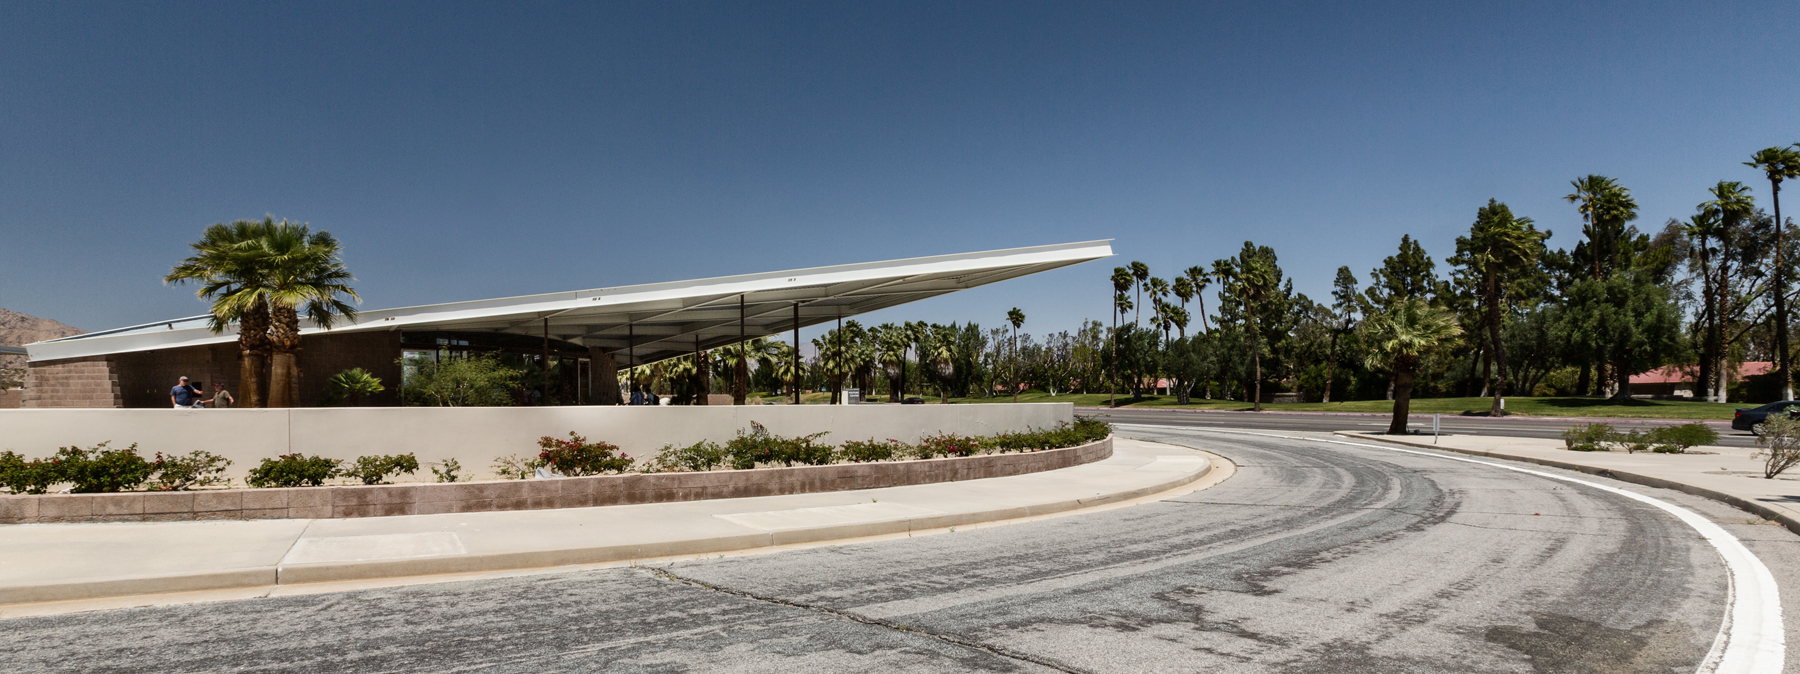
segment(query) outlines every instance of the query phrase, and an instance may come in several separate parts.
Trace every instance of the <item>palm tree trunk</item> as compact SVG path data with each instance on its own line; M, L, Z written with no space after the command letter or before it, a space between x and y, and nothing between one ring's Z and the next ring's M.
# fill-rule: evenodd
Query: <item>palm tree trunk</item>
M1406 433L1410 410L1410 400L1414 384L1413 364L1407 358L1397 359L1394 378L1394 402L1392 419L1387 434L1397 435Z
M1784 225L1781 216L1779 201L1780 181L1772 179L1772 197L1775 222L1775 263L1773 292L1775 315L1775 341L1778 377L1782 384L1783 400L1794 399L1789 353L1788 320L1786 298L1787 285L1785 276Z
M1497 378L1494 385L1492 402L1490 409L1490 417L1498 417L1503 415L1502 398L1506 380L1506 365L1500 329L1500 299L1496 279L1490 274L1488 281L1489 289L1489 315L1488 319L1490 340L1492 345L1493 359L1495 361Z
M238 391L243 398L242 408L260 408L266 406L266 400L263 394L264 382L263 373L268 364L264 354L244 348L240 353L240 379Z
M285 350L278 350L271 356L269 396L267 406L271 408L287 408L296 406L294 392L297 387L296 353Z

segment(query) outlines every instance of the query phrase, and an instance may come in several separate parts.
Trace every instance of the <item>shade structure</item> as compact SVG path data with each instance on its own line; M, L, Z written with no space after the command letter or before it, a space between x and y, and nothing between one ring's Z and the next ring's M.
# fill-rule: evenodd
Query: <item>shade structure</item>
M629 363L647 363L737 342L742 334L755 338L785 332L800 328L1113 255L1110 239L651 284L572 291L361 312L354 323L340 322L329 330L308 323L302 335L387 331L489 332L558 339L627 356ZM234 330L213 333L204 315L28 344L29 359L34 362L229 342L237 339ZM740 297L744 316L740 329Z

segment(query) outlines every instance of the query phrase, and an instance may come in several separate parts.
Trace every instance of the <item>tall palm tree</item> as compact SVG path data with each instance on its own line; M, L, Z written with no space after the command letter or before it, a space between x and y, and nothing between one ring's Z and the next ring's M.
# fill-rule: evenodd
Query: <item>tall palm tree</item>
M770 354L767 359L761 362L760 367L768 367L777 380L782 383L785 389L790 392L797 392L800 384L799 380L801 374L795 352L796 347L786 342L771 341Z
M248 310L259 302L266 302L270 315L269 339L271 352L268 407L291 407L297 404L299 380L296 361L300 345L300 312L320 328L329 329L339 316L353 321L357 310L339 298L343 295L360 302L360 298L347 283L355 279L341 262L341 244L327 232L311 232L307 225L283 221L270 224L262 237L243 245L243 252L249 259L244 263L257 270L253 283L242 285L222 298L235 311Z
M1195 297L1196 293L1193 282L1183 275L1176 278L1172 285L1172 292L1179 302L1183 318L1177 323L1180 331L1180 336L1185 340L1185 327L1188 322L1186 308L1186 304Z
M948 389L951 383L951 378L955 371L955 363L957 355L957 328L953 325L931 325L931 335L929 351L925 359L931 363L932 369L937 378L937 386L939 390L941 403L948 403Z
M1366 317L1360 328L1368 348L1366 357L1369 367L1391 369L1395 376L1395 398L1389 434L1405 434L1415 374L1422 358L1447 343L1461 333L1456 316L1448 310L1431 306L1422 298L1408 298L1382 312Z
M1475 277L1480 300L1485 309L1489 341L1488 347L1494 358L1497 380L1493 383L1490 416L1502 416L1502 396L1506 381L1507 366L1501 332L1501 315L1510 290L1516 279L1536 266L1544 251L1543 241L1550 234L1536 229L1531 219L1515 217L1506 205L1490 199L1488 206L1480 208L1469 236L1457 238L1457 258Z
M1698 267L1701 280L1701 310L1697 319L1700 324L1701 344L1696 384L1697 396L1713 402L1713 378L1718 362L1719 343L1717 330L1719 304L1714 283L1711 242L1720 236L1720 217L1717 210L1703 207L1682 226L1682 232L1696 243L1691 263Z
M1147 265L1141 262L1135 261L1129 265L1131 275L1137 283L1137 291L1136 304L1138 308L1134 315L1134 325L1141 325L1142 293L1146 289L1150 273Z
M1789 356L1784 244L1784 226L1779 207L1779 193L1781 184L1785 179L1800 178L1800 153L1792 147L1770 147L1756 152L1745 165L1762 170L1771 184L1771 198L1775 221L1774 268L1772 294L1774 299L1775 325L1776 368L1783 387L1783 401L1794 398Z
M1111 380L1109 384L1109 407L1116 408L1116 392L1118 380L1117 369L1117 346L1118 324L1123 312L1131 310L1132 305L1129 292L1133 285L1134 278L1129 267L1116 267L1110 279L1113 291L1113 327L1109 346L1111 353Z
M198 283L202 287L196 292L200 298L212 301L210 328L216 335L236 323L240 353L240 380L238 385L244 407L257 408L266 406L264 375L270 348L268 333L270 317L267 301L259 297L247 303L235 303L227 299L243 288L260 285L259 272L247 250L275 226L271 218L260 222L247 220L214 224L205 230L200 240L192 244L195 254L175 266L163 281L169 284Z
M1017 404L1019 392L1020 379L1019 375L1020 361L1018 346L1018 331L1026 320L1025 314L1015 306L1007 312L1007 321L1012 327L1012 379L1011 383L1013 402Z
M926 393L926 368L927 352L930 346L932 337L929 324L924 321L906 322L909 338L914 347L914 353L917 363L919 394L922 398Z
M1198 302L1198 315L1202 322L1202 332L1210 332L1210 328L1207 322L1206 313L1204 306L1204 292L1209 285L1213 277L1204 266L1195 265L1188 268L1182 272L1182 278L1188 281L1193 289L1194 296Z
M1748 187L1736 181L1721 181L1708 190L1714 198L1701 204L1701 213L1692 224L1700 226L1697 232L1702 236L1701 254L1711 259L1711 252L1705 244L1708 237L1717 241L1719 254L1713 266L1711 283L1712 299L1702 313L1710 313L1712 333L1709 341L1712 369L1707 380L1715 383L1708 393L1717 402L1725 402L1729 384L1727 356L1734 338L1727 338L1726 327L1739 307L1737 300L1728 290L1731 286L1731 253L1738 232L1754 213L1755 206Z
M871 330L874 343L874 358L888 375L890 392L890 402L897 402L901 400L907 349L911 341L903 327L888 322Z

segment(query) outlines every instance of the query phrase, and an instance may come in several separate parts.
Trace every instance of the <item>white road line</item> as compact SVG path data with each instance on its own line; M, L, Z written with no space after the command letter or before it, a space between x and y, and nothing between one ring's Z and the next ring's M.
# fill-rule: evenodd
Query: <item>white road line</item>
M1336 444L1426 456L1493 467L1586 486L1616 494L1660 508L1692 527L1717 550L1729 570L1727 608L1714 644L1696 674L1780 674L1784 666L1785 638L1777 583L1766 566L1737 539L1718 525L1689 510L1652 497L1586 480L1497 463L1424 451L1338 440L1210 428L1201 429L1147 424L1118 424L1157 428L1248 435Z

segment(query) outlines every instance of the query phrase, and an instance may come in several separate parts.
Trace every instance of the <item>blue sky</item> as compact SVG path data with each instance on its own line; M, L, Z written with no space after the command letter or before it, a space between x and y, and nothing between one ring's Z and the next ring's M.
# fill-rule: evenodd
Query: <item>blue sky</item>
M1573 246L1580 220L1561 198L1573 177L1594 172L1617 177L1637 195L1646 229L1691 213L1713 181L1735 178L1768 192L1743 162L1754 149L1800 141L1800 6L1793 3L854 3L2 3L0 7L0 306L94 330L204 312L190 291L158 282L207 223L266 214L307 222L341 237L369 309L1110 237L1120 257L891 310L868 319L1000 322L1010 306L1027 311L1029 332L1074 328L1082 318L1106 318L1110 267L1140 259L1161 276L1235 252L1246 238L1275 248L1299 290L1323 298L1339 264L1366 274L1410 232L1441 262L1490 196L1557 232L1552 246Z

